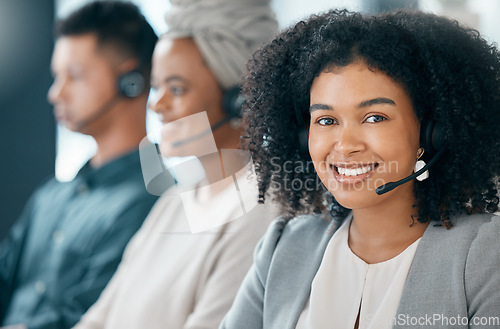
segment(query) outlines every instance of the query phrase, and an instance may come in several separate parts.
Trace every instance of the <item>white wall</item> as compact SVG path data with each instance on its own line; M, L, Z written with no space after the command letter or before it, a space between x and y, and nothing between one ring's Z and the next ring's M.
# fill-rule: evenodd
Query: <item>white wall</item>
M166 11L170 8L170 4L168 0L129 0L139 6L143 14L145 15L157 34L161 34L165 32L167 28L163 18ZM92 1L90 0L56 0L56 17L63 17L85 4Z
M490 42L500 43L500 24L499 20L500 14L500 0L467 0L465 7L459 10L457 10L449 6L447 7L443 6L439 0L420 0L420 8L424 11L431 12L453 18L466 25L479 30L483 36Z
M320 12L336 8L341 9L339 8L348 9L354 11L362 11L362 0L272 0L272 6L277 16L277 18L281 27L286 27L301 20L302 19L307 17L314 13L320 13Z

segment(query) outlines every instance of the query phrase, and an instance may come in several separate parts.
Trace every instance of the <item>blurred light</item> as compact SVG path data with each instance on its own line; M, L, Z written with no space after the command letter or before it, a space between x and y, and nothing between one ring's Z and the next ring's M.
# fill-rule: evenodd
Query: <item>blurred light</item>
M308 0L310 1L302 0L272 0L271 5L276 14L280 27L287 27L298 22L302 19L306 18L312 14L315 14L332 9L347 9L353 11L361 11L363 8L363 0Z
M63 126L59 125L57 131L57 144L56 167L56 178L60 181L71 181L76 175L82 166L93 156L94 156L97 150L97 145L95 141L92 137L70 131Z

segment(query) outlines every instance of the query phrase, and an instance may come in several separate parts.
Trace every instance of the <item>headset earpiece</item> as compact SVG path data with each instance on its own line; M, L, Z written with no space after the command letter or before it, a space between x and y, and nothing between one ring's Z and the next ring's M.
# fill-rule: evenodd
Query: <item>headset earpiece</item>
M135 98L141 95L145 91L146 87L146 82L144 76L138 70L134 70L126 73L120 76L117 80L117 87L119 94L125 97L130 98Z
M439 159L445 150L446 138L446 132L442 124L433 120L423 120L421 124L420 135L420 144L424 149L426 154L431 155L429 162L412 174L395 182L390 182L382 185L376 188L376 193L379 195L386 193L418 177L423 174L433 166Z
M432 120L423 120L421 124L420 135L420 142L425 151L431 155L435 154L441 150L444 147L446 138L445 130L442 124L436 121Z
M222 103L223 110L225 111L226 115L229 119L236 118L240 118L242 115L242 107L245 99L241 91L241 86L235 86L224 92Z
M309 156L309 150L308 143L309 137L308 124L308 120L302 112L301 114L300 107L296 104L293 105L296 118L298 125L298 131L297 135L299 150L300 154L307 156Z
M298 132L298 138L299 152L304 155L308 156L309 154L308 141L308 131L307 126L300 126Z
M151 70L145 64L151 62L151 52L157 40L156 34L154 32L150 27L144 26L140 31L140 44L138 58L138 64L136 68L121 75L117 79L117 90L119 95L128 98L135 98L145 93L150 81L146 81L146 78L142 72ZM154 35L154 39L149 35Z

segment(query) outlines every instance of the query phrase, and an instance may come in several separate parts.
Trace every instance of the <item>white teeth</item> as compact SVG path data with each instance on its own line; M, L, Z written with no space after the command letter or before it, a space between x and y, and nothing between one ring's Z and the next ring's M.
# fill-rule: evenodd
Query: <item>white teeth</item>
M349 169L350 168L337 167L337 170L340 175L344 175L348 177L353 176L364 174L374 169L374 167L372 166L364 166L364 167Z

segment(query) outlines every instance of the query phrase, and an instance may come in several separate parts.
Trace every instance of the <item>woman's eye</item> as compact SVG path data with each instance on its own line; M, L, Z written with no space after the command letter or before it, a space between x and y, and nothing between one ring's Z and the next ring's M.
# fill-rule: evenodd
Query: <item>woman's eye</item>
M388 119L380 115L371 115L371 116L367 118L365 122L370 123L375 123L380 122Z
M322 126L326 126L333 125L335 122L335 120L331 118L322 118L318 120L317 119L317 123Z
M178 96L182 95L183 93L184 95L185 89L181 87L171 87L170 89L172 94Z

